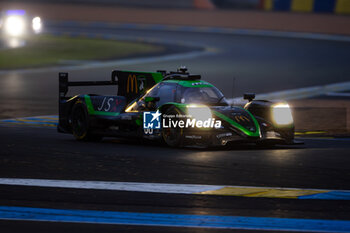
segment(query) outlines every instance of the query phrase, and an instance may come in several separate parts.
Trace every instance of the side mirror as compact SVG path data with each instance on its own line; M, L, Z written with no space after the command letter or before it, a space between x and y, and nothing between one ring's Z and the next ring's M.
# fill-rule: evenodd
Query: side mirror
M243 99L248 100L250 103L254 98L255 100L255 94L253 93L246 93L243 95Z
M160 97L145 97L145 101L146 103L151 102L158 102L160 99Z

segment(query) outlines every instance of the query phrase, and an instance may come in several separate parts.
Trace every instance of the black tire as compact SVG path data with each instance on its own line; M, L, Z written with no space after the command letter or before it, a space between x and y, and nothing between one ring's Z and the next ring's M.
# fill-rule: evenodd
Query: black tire
M81 101L75 103L72 109L71 117L72 131L73 134L76 139L80 141L100 141L102 138L102 136L92 134L90 128L89 116L85 104L84 105Z
M183 129L178 127L176 128L170 128L162 129L162 138L165 143L169 146L174 147L182 147L183 145L184 140ZM172 115L181 114L181 113L176 107L173 106L169 108L165 111L166 116L167 115Z

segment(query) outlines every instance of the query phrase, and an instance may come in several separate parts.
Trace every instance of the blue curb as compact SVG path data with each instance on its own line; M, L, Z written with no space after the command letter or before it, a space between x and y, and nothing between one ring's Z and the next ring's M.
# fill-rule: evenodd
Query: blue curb
M307 195L298 197L298 199L314 199L331 200L350 200L350 192L340 191L328 191L330 192L315 194L311 195Z
M234 229L255 230L299 231L306 232L350 232L350 221L340 220L297 219L287 218L257 217L227 216L197 215L173 214L145 213L122 212L106 211L80 210L47 209L43 208L18 207L0 206L0 219L13 220L45 221L58 222L90 223L101 224L139 225L148 226L179 227L212 228Z

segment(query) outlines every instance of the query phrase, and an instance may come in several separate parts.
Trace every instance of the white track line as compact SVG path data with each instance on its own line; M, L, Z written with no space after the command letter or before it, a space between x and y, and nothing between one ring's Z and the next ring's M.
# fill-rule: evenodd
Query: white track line
M300 188L267 187L245 186L219 185L186 184L155 183L129 182L100 181L69 180L60 180L38 179L14 178L0 178L0 185L13 185L28 186L49 187L64 188L87 189L115 190L122 191L154 192L159 193L166 193L189 194L220 189L225 187L242 188L257 188L272 189L295 190L300 190ZM330 191L323 189L305 189L303 190L326 191ZM348 190L336 190L341 191L348 192Z
M189 194L211 190L221 189L226 186L209 185L187 184L178 184L156 183L123 182L94 181L65 180L58 180L36 179L28 179L6 178L0 178L0 184L5 185L15 185L28 186L49 187L64 188L87 189L111 190L124 191L147 192L164 193L185 194Z

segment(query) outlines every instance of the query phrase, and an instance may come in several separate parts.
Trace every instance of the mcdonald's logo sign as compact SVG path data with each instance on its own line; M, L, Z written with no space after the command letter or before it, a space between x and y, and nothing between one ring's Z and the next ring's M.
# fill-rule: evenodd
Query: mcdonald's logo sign
M127 83L127 93L138 93L138 86L137 79L136 75L129 74L131 75L128 76Z
M236 115L235 118L235 119L238 123L243 122L243 123L246 122L250 122L249 118L245 117L247 116L240 115Z

